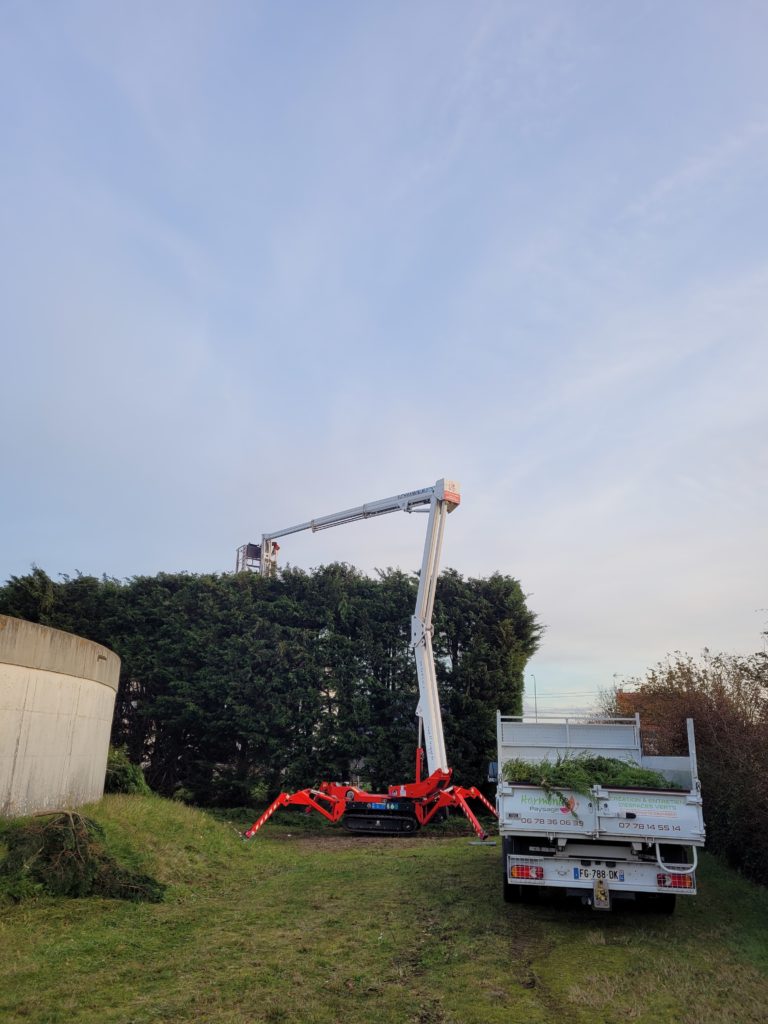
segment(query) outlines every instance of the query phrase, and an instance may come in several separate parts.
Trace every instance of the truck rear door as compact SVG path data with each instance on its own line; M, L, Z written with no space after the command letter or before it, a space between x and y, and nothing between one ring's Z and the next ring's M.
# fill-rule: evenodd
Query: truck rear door
M613 838L646 842L703 843L704 833L701 801L697 794L676 791L597 788L593 798L597 813L597 829L601 838Z

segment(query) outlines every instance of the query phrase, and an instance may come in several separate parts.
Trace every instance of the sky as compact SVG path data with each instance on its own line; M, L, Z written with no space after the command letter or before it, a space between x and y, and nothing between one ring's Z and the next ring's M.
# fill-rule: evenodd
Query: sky
M748 653L761 648L767 613L768 341L768 6L758 0L517 3L469 0L348 2L80 2L0 0L0 446L0 581L39 566L52 575L232 571L238 545L297 522L450 478L461 481L463 503L448 520L442 562L473 578L499 571L518 578L546 632L526 675L526 704L542 712L592 704L598 692L637 676L673 651ZM285 540L282 560L305 569L338 559L365 569L420 566L425 520L400 514Z

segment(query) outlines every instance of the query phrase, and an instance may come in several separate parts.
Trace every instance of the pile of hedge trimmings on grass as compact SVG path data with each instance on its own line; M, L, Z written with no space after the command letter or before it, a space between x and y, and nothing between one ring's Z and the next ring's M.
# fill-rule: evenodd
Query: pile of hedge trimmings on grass
M639 788L663 790L677 790L681 788L664 777L661 773L642 768L636 764L606 757L585 753L577 755L566 755L553 762L543 761L532 763L517 759L508 760L503 766L502 773L504 780L510 783L538 785L549 791L571 790L586 796L595 784L610 787Z
M98 823L73 811L58 811L23 821L5 823L0 839L6 849L5 859L0 865L0 895L15 902L40 894L71 897L98 896L138 901L161 902L167 887L149 876L130 871L119 865L107 850L103 829Z

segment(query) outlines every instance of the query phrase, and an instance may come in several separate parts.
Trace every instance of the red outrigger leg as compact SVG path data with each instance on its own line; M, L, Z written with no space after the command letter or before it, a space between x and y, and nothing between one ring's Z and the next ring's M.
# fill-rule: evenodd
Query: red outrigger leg
M279 808L291 805L301 805L306 806L308 810L315 810L333 822L337 822L344 812L345 803L337 797L315 789L305 789L292 794L282 792L262 814L252 826L243 834L244 838L249 839L266 823ZM327 808L318 803L319 799L326 800L331 807Z
M434 803L423 816L421 823L426 824L431 820L438 810L451 807L460 809L467 818L480 839L485 840L488 836L467 802L471 799L479 800L494 816L498 817L496 809L476 787L468 788L453 786L439 794ZM417 808L417 816L419 812Z

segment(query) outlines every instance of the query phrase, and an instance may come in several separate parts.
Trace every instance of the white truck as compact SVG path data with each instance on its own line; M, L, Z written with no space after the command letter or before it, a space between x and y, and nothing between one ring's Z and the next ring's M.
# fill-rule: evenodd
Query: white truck
M539 716L536 721L498 714L497 808L502 846L504 899L508 902L534 902L547 887L578 898L595 909L609 910L613 899L631 899L667 914L674 911L676 896L696 894L697 848L704 846L705 834L692 719L687 720L688 756L650 756L643 753L639 717L597 719ZM581 754L614 758L656 771L681 789L655 789L593 786L586 792L505 781L504 765L512 759L530 763L551 762Z

